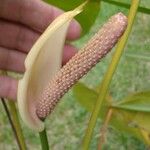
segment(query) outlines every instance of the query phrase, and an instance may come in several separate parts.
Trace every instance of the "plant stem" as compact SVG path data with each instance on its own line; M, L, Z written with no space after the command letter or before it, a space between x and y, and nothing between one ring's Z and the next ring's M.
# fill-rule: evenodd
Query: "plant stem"
M98 146L98 150L102 150L102 145L104 144L105 140L105 136L107 128L107 127L112 116L113 111L112 108L110 108L107 113L106 116L104 123L100 131L100 136L101 134Z
M141 128L139 131L140 131L146 143L146 144L150 146L150 141L149 134L147 131ZM149 148L148 150L150 150L150 147Z
M122 55L123 51L124 48L132 28L133 24L136 14L140 0L132 0L131 5L129 12L128 19L128 26L124 34L120 40L118 44L115 52L113 56L110 64L102 82L101 87L99 90L99 95L92 113L85 136L83 140L82 150L88 150L90 143L90 142L92 138L93 131L96 124L97 119L101 108L102 106L102 104L105 99L106 95L107 95L110 84L115 71L116 71L119 61Z
M9 99L8 102L9 108L8 110L7 104L6 104L4 99L2 97L2 102L4 107L7 114L7 116L12 127L12 129L15 135L18 145L20 149L21 150L27 150L26 143L25 145L25 140L23 134L19 120L19 119L16 106L14 101ZM3 71L2 74L6 76L7 76L7 72Z
M19 119L15 103L11 100L9 100L8 103L10 110L12 118L13 123L16 130L16 132L20 145L21 149L20 147L21 150L26 150L27 149L26 146L25 141L21 127L19 120Z
M39 133L40 138L41 142L42 150L49 150L48 138L47 137L46 129L43 130L43 131Z
M21 147L18 136L17 137L17 133L13 122L11 118L11 116L6 103L4 99L5 98L1 98L2 103L6 113L11 126L15 137L19 147L20 150L21 148Z

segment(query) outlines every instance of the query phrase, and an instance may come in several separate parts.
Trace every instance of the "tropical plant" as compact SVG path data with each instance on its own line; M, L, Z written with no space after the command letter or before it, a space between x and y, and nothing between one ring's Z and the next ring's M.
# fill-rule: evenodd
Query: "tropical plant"
M149 15L150 13L150 9L140 6L140 0L131 0L130 3L126 2L122 2L115 0L75 0L77 1L69 0L47 0L45 1L63 9L67 12L59 16L46 30L32 48L26 60L26 72L19 84L18 95L18 108L16 106L13 102L6 103L2 97L2 102L19 147L22 150L26 150L28 146L25 141L18 116L18 109L22 119L28 127L37 132L39 132L41 144L43 150L48 150L51 145L48 140L49 135L43 122L47 116L54 108L59 99L73 86L72 91L73 96L85 109L91 113L87 129L85 131L85 136L81 139L77 139L82 141L78 148L78 149L89 150L97 120L101 120L102 124L99 135L98 144L98 149L100 150L105 144L107 136L107 129L109 125L120 132L127 133L137 138L142 141L149 147L150 143L150 93L149 89L136 92L123 97L118 100L111 93L110 87L112 83L113 77L116 73L120 60L124 53L124 49L130 36L137 12L143 13ZM60 70L61 57L61 53L68 27L71 19L75 17L81 24L83 29L82 38L87 35L97 19L97 17L101 12L101 10L105 3L109 4L108 6L114 5L127 14L127 19L122 13L118 24L113 17L107 25L107 22L101 31L89 42L88 43L77 56L73 57L71 61L64 67ZM99 85L89 87L87 83L81 82L75 83L91 68L111 49L118 40L119 40L111 58L109 55L110 62L102 79ZM34 104L32 95L34 82L38 83L38 87L34 97L39 99L39 104L34 106ZM139 58L149 60L149 57L137 55L131 53L127 53L126 56L138 59ZM49 75L47 71L51 71L51 76L53 80L49 81ZM49 70L49 64L53 62L55 65ZM51 42L58 39L59 45ZM50 47L58 50L56 51L49 51ZM103 52L101 53L96 53L98 48ZM54 58L48 59L53 54ZM58 72L55 77L54 72ZM97 56L95 60L94 54ZM102 70L98 70L98 74ZM114 93L118 93L117 89ZM102 46L109 46L106 48ZM91 65L85 65L89 63ZM70 72L72 71L73 75Z

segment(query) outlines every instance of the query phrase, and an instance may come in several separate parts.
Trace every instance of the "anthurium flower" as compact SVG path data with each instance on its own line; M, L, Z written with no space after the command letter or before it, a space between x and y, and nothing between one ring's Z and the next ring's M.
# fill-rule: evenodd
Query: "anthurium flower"
M71 87L74 84L94 66L108 53L117 42L125 30L127 25L127 18L121 12L111 17L108 21L82 49L61 69L62 55L62 51L64 44L67 31L69 24L73 17L78 14L82 11L83 5L74 10L65 13L59 16L46 30L32 48L25 61L26 71L23 78L19 81L18 92L18 101L19 111L22 118L28 127L38 132L44 130L44 124L42 120L45 119L54 108L60 99Z

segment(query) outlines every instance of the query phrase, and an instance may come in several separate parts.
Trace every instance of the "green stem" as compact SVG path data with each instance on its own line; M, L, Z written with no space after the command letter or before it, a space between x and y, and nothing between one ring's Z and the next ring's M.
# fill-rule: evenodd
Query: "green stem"
M47 137L46 129L43 130L43 131L39 133L40 138L41 142L42 150L49 150L48 138Z
M16 130L16 133L20 144L21 150L26 150L27 148L25 142L25 141L21 127L19 120L19 119L15 103L11 100L9 100L8 103L10 110L10 111L12 118L13 123Z
M93 131L96 124L97 119L101 108L102 106L103 101L104 101L106 96L108 92L109 86L110 84L115 71L116 71L119 61L122 55L123 51L124 48L132 28L133 24L136 14L140 0L132 0L131 5L129 12L128 19L128 26L124 34L120 40L118 44L115 52L113 56L110 64L102 82L101 87L99 90L99 95L92 113L85 136L83 140L83 144L82 149L84 150L88 150L90 143L90 142L92 138Z
M19 144L19 139L18 139L15 127L11 118L11 116L6 103L4 99L2 98L1 97L1 101L7 116L9 121L12 128L12 130L16 139L17 143L19 148L21 149L20 142Z
M8 101L9 109L6 110L6 108L8 108L6 103L5 102L3 98L2 98L4 103L3 104L4 107L8 117L10 123L12 127L12 129L15 135L18 145L20 149L21 150L27 150L27 148L25 142L25 141L21 127L21 125L19 121L19 117L18 115L16 106L14 101L9 99ZM7 72L5 71L3 71L2 74L6 76L7 76ZM4 105L5 103L5 107Z
M2 97L1 99L2 103L6 113L11 126L17 142L18 146L20 150L25 150L27 149L24 140L25 142L22 132L21 127L19 121L17 112L16 107L14 102L9 102L11 101L7 102L10 104L8 104L10 108L10 112L5 101Z

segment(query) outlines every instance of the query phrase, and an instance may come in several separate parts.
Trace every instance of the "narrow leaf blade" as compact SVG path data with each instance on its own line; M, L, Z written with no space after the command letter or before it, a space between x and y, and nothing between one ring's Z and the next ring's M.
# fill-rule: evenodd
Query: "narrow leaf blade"
M82 13L75 18L78 20L82 27L82 35L85 35L89 30L94 23L99 13L100 9L100 0L89 0L88 4L87 5ZM44 0L47 2L64 10L67 11L76 7L80 4L86 0L60 0L62 1L58 0Z

